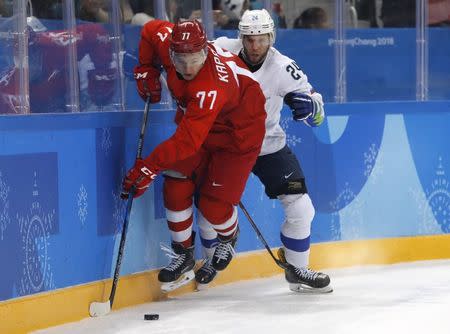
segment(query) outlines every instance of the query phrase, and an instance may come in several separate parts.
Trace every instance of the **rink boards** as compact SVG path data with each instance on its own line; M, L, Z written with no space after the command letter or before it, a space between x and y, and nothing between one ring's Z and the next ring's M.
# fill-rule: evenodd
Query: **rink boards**
M0 140L0 265L3 269L0 278L0 332L13 333L79 319L88 316L88 302L108 297L109 283L104 281L112 276L123 217L124 204L119 198L121 178L134 159L141 112L105 113L98 113L2 117ZM311 129L291 121L288 110L283 113L282 123L288 135L288 144L300 159L316 209L312 232L311 265L316 268L328 268L371 263L389 263L450 257L449 229L450 193L450 102L381 102L369 103L327 104L327 122L318 129ZM164 298L158 291L154 270L168 262L158 247L160 241L169 242L161 194L162 183L160 178L142 199L135 200L122 270L125 277L119 286L116 302L118 307ZM240 254L231 267L218 279L217 284L280 273L261 246L244 215L240 214L241 234L237 249ZM283 217L279 204L266 198L262 187L256 178L251 176L242 200L272 247L279 247L279 230ZM145 147L147 153L173 132L173 111L151 112Z

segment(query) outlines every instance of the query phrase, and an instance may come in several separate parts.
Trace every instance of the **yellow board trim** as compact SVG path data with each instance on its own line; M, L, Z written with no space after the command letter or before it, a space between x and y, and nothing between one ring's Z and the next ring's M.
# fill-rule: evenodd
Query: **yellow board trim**
M89 316L88 310L90 302L106 300L109 296L111 280L105 280L10 300L5 302L0 302L0 333L17 334L28 333L34 330L80 320ZM321 243L312 245L310 259L311 267L316 269L335 268L358 265L377 264L389 264L403 262L450 258L450 235L436 235L432 236L424 236ZM273 276L282 272L276 265L265 250L240 254L236 257L227 269L218 276L212 285L219 285L236 281ZM157 281L157 271L151 271L125 276L120 279L113 309L117 309L142 303L165 299L166 295L161 293ZM192 283L170 294L177 295L194 291L194 284Z

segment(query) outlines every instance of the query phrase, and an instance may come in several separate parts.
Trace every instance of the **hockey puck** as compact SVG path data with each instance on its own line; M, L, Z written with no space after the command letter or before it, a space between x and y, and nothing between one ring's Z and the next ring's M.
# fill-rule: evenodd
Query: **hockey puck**
M159 314L145 314L144 317L145 320L159 320Z

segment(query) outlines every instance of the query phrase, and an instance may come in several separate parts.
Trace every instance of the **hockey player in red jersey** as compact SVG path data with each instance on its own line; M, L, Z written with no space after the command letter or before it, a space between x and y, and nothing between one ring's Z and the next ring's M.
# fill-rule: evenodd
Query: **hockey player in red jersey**
M133 185L136 189L135 197L139 196L145 191L156 176L164 171L164 202L166 209L168 225L172 238L171 263L160 271L158 278L163 291L170 291L194 279L193 231L193 194L198 193L197 206L200 214L206 218L218 235L219 243L213 256L212 264L217 271L225 269L233 257L235 243L238 237L237 206L248 177L260 151L265 131L265 98L258 84L239 58L207 42L206 35L201 24L194 19L175 24L154 19L143 27L139 48L139 64L134 70L139 94L144 99L150 98L153 103L160 101L161 92L159 65L165 69L169 89L178 106L175 118L177 128L172 137L158 145L147 158L136 161L134 167L129 170L123 184L124 195L128 193Z
M48 30L36 17L27 17L28 29L28 54L29 94L30 112L35 113L62 112L71 111L66 109L69 101L68 66L67 56L69 52L68 46L75 43L77 52L75 61L78 61L78 69L80 73L80 103L83 109L92 104L95 108L109 104L115 92L117 73L117 69L112 57L113 52L109 34L101 24L77 24L75 35L70 35L68 31ZM21 73L15 65L0 72L0 113L12 114L21 112L23 104L18 88Z

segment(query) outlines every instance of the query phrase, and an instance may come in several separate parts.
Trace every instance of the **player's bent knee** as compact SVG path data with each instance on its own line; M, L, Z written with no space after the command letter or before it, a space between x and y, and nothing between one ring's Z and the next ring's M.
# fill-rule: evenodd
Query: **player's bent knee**
M183 178L176 178L168 176L165 176L164 181L163 191L164 197L164 204L166 208L174 211L178 211L183 210L191 206L193 201L192 197L195 190L195 186L191 179Z
M284 208L287 221L300 221L300 223L305 222L311 222L315 214L315 210L313 205L311 199L308 194L298 194L294 195L282 195L278 196Z
M284 236L295 239L304 239L310 237L311 224L315 211L310 198L307 193L302 195L286 195L278 196L284 207L286 219L281 228L281 232Z
M199 201L199 209L202 214L206 220L213 224L221 223L229 219L233 214L234 210L234 206L230 203L214 198L209 196L201 195Z

